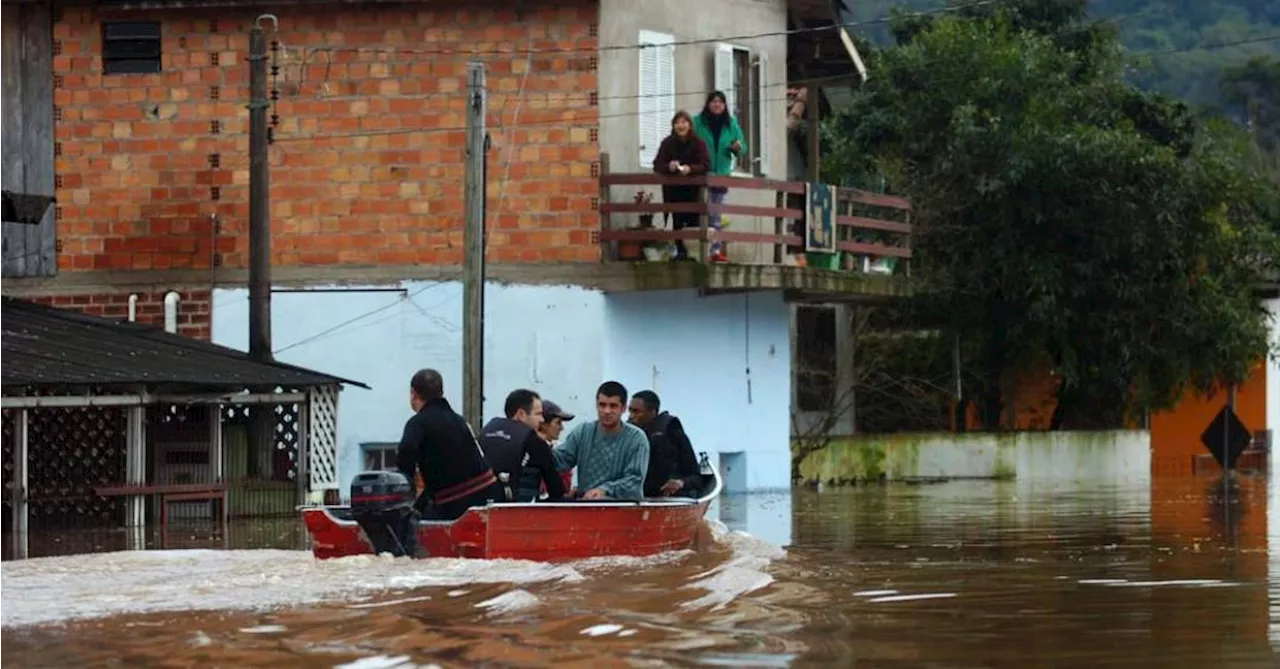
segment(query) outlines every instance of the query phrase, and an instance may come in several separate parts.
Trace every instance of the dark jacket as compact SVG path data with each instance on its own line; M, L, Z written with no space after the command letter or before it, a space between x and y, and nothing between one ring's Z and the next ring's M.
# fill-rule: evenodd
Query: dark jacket
M505 473L509 476L507 485L515 496L514 501L526 502L537 499L541 485L545 484L550 499L557 500L563 498L565 493L563 483L557 472L550 446L531 428L524 424L509 418L495 418L484 427L479 442L485 457L497 474Z
M666 412L661 412L645 429L650 441L650 462L644 485L645 497L659 496L661 488L669 479L681 479L685 486L676 494L680 496L697 497L700 492L701 474L692 445L678 418Z
M660 174L673 175L680 174L669 169L669 163L674 160L691 168L689 176L704 174L710 169L711 159L705 142L691 131L685 139L680 138L673 133L662 141L654 161L654 171ZM663 185L662 190L663 202L697 202L699 186L681 186Z
M492 472L479 447L473 433L465 420L452 409L447 400L440 398L429 402L407 421L397 453L397 469L410 480L414 480L415 469L421 469L424 486L418 505L419 510L425 508L427 501L448 503L473 501L482 505L485 500L481 499L487 492L485 480L490 487L494 481ZM476 490L455 501L456 493L472 489Z

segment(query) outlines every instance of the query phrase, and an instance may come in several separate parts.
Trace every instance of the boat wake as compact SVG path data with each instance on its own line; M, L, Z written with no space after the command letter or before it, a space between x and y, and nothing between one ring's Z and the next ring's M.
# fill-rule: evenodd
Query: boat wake
M722 522L708 519L707 526L715 545L729 549L729 558L719 565L697 575L693 581L683 587L687 589L702 589L707 593L680 606L685 609L696 609L709 607L713 610L720 610L739 597L771 585L775 579L766 570L773 561L787 557L785 550L745 532L729 530Z
M353 601L376 594L389 594L424 588L486 583L524 584L537 582L582 580L583 576L570 566L523 561L446 559L413 560L367 555L331 560L315 560L309 552L280 550L179 550L175 551L133 551L56 557L3 563L0 573L0 591L4 592L0 623L5 628L132 613L209 610L263 610L338 600Z
M282 550L167 550L86 554L7 562L0 566L0 589L3 593L0 626L10 628L141 613L228 610L261 611L329 602L344 602L353 607L378 607L387 600L406 601L431 588L454 588L447 596L465 592L455 588L480 584L523 585L578 582L687 560L694 551L683 551L642 558L620 557L595 558L562 565L528 561L439 558L420 560L367 555L317 561L309 552ZM720 522L708 519L706 530L711 540L701 551L723 554L723 562L699 574L683 587L707 593L684 607L721 607L742 595L769 585L773 579L765 570L771 561L786 555L782 549L744 533L730 531ZM526 590L518 588L477 605L492 614L504 614L536 607L540 599Z

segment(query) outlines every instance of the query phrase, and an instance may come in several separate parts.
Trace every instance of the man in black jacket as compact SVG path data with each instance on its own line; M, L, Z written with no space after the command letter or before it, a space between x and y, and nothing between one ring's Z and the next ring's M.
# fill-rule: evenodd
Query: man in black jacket
M564 496L563 482L557 472L551 448L537 433L544 419L543 403L539 395L531 390L517 389L507 396L504 408L505 417L492 419L483 429L479 442L485 457L501 480L505 476L504 488L510 492L509 501L528 502L538 500L541 485L545 484L549 500L561 500Z
M416 471L421 470L424 487L415 505L425 520L452 520L461 516L470 508L503 498L503 492L494 473L483 456L471 429L463 418L453 410L444 396L442 377L437 370L423 369L415 373L410 382L410 405L416 413L407 421L397 453L397 469L412 482Z
M650 457L648 471L644 484L644 496L649 497L668 496L697 497L700 492L701 474L692 445L678 418L666 412L660 412L660 399L651 389L635 393L628 406L629 421L644 430L650 441Z

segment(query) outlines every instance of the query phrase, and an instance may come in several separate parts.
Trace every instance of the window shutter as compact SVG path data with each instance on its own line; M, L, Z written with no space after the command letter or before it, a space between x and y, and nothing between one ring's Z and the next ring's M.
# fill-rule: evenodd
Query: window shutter
M738 114L735 78L734 46L725 44L717 44L714 56L714 88L725 93L729 114Z
M668 133L667 127L675 109L674 35L641 30L639 36L639 43L647 46L639 50L638 109L639 164L642 169L651 170L660 144Z
M784 91L770 85L768 56L761 52L756 63L755 96L757 107L754 122L758 124L758 138L754 143L754 147L757 175L769 176L771 167L770 161L771 129L774 115L780 106L773 99L781 96Z

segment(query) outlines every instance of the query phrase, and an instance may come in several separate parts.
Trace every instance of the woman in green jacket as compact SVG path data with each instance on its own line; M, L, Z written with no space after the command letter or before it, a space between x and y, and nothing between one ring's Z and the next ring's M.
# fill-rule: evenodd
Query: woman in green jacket
M746 140L738 123L728 112L726 95L720 91L714 91L708 96L703 110L694 120L694 132L706 143L711 159L710 175L728 176L733 172L739 156L746 151ZM722 187L713 187L709 189L709 202L713 204L723 204L728 190ZM727 261L721 242L717 241L711 245L711 260L718 262ZM709 227L717 231L721 229L721 215L716 213L708 216Z

